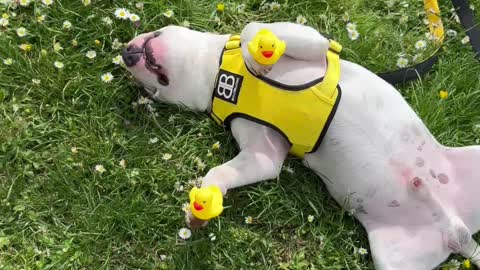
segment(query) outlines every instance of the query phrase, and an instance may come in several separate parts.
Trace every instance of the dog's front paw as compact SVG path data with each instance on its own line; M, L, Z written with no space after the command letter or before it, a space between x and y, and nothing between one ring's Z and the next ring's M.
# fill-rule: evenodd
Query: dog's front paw
M204 227L207 226L208 222L209 221L199 219L194 216L191 212L192 211L186 211L185 214L185 221L189 228L190 227L192 229L199 229Z
M247 54L244 58L246 64L249 70L253 73L258 76L262 76L265 75L271 71L273 67L273 65L263 65L257 62L253 59L251 55Z

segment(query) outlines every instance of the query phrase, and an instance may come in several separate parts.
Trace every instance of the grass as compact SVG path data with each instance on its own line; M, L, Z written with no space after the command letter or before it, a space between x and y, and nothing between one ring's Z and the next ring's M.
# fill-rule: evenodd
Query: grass
M359 247L369 248L364 229L330 197L320 179L292 158L285 164L295 172L284 171L278 179L234 190L228 194L225 203L228 208L223 215L185 241L178 237L178 230L185 226L181 208L187 197L187 192L178 191L179 184L189 190L188 181L203 176L207 170L232 158L236 152L234 140L228 132L221 129L203 115L162 104L131 106L141 96L126 71L111 61L121 50L111 48L115 39L125 43L138 34L188 20L193 29L223 33L239 32L248 21L294 21L299 14L305 16L307 24L332 35L345 46L343 57L377 71L393 70L401 52L412 62L415 41L425 38L426 29L422 22L421 1L408 1L408 8L400 1L343 0L279 1L283 7L272 13L261 0L245 0L245 12L238 12L236 8L240 1L225 1L225 11L218 14L220 24L215 21L216 2L205 0L145 1L143 10L138 9L133 1L95 1L86 7L78 0L57 0L47 8L37 1L27 7L9 8L1 5L0 10L10 16L8 27L0 27L0 60L12 58L13 65L0 64L0 214L0 269L373 269L371 258L357 253ZM476 61L470 47L459 42L466 34L453 18L450 1L440 1L446 28L456 30L458 35L447 39L434 73L416 82L398 88L441 143L453 146L478 144L480 139L480 63ZM142 17L139 25L113 18L116 7L125 7ZM346 11L356 25L361 37L355 41L349 40L342 17ZM111 83L101 82L100 75L110 71L115 77ZM29 35L19 38L14 30L25 26ZM30 52L22 52L18 46L27 42L33 44ZM438 93L442 88L450 92L447 99L439 100ZM96 50L96 59L84 57L87 50ZM101 18L109 16L114 21L111 26L104 25ZM169 19L161 14L170 8L175 15ZM101 174L94 170L96 165L103 165L107 171ZM61 28L66 19L74 25L68 30ZM60 70L54 67L54 61L61 61L66 66ZM54 42L65 48L58 52L53 51ZM211 149L217 140L221 145L219 152ZM43 23L36 22L40 14L47 15ZM253 224L245 224L244 218L253 216ZM480 11L480 0L470 1ZM162 160L163 154L172 154L171 160ZM126 162L126 169L118 164L123 158ZM210 241L209 233L216 235L216 241ZM316 217L311 223L306 220L309 215ZM42 80L34 85L32 79Z

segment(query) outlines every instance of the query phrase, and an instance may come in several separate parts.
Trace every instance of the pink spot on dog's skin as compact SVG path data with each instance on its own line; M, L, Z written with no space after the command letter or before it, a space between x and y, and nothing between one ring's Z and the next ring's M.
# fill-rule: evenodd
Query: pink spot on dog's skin
M407 186L409 182L413 175L413 170L405 164L401 162L391 159L390 158L389 162L397 176L396 179L398 179L398 181L406 186Z
M418 177L414 177L413 180L413 184L415 188L419 188L421 187L423 183L422 180Z
M416 157L415 164L417 167L423 167L425 163L424 159L420 157Z
M398 201L396 200L391 201L388 205L388 207L399 207L400 205Z
M437 177L435 171L432 169L429 170L431 176L433 176L431 177L435 179Z
M443 173L441 173L437 175L439 182L443 184L447 184L449 181L449 177L445 174Z

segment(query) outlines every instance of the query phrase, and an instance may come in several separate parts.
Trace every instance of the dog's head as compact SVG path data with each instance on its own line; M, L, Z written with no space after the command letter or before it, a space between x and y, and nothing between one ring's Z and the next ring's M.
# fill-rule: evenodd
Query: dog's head
M176 26L167 26L156 31L139 35L130 41L122 53L122 57L127 69L134 77L145 89L150 94L153 99L167 103L184 105L192 109L204 110L206 106L204 99L200 101L199 96L204 94L201 89L206 80L205 67L211 65L209 56L211 49L209 47L210 41L207 34L191 30L187 28Z

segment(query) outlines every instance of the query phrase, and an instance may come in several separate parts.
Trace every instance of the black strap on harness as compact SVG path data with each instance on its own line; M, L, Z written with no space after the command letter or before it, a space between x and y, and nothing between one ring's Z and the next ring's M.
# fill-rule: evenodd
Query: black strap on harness
M437 63L439 58L437 54L435 54L422 62L412 66L405 68L389 72L378 73L377 75L384 79L386 81L392 84L400 84L415 80L430 72L433 67L433 65ZM469 36L471 45L475 52L476 57L480 60L480 32L479 25L475 23L474 14L469 5L468 0L452 0L453 5L468 36Z

